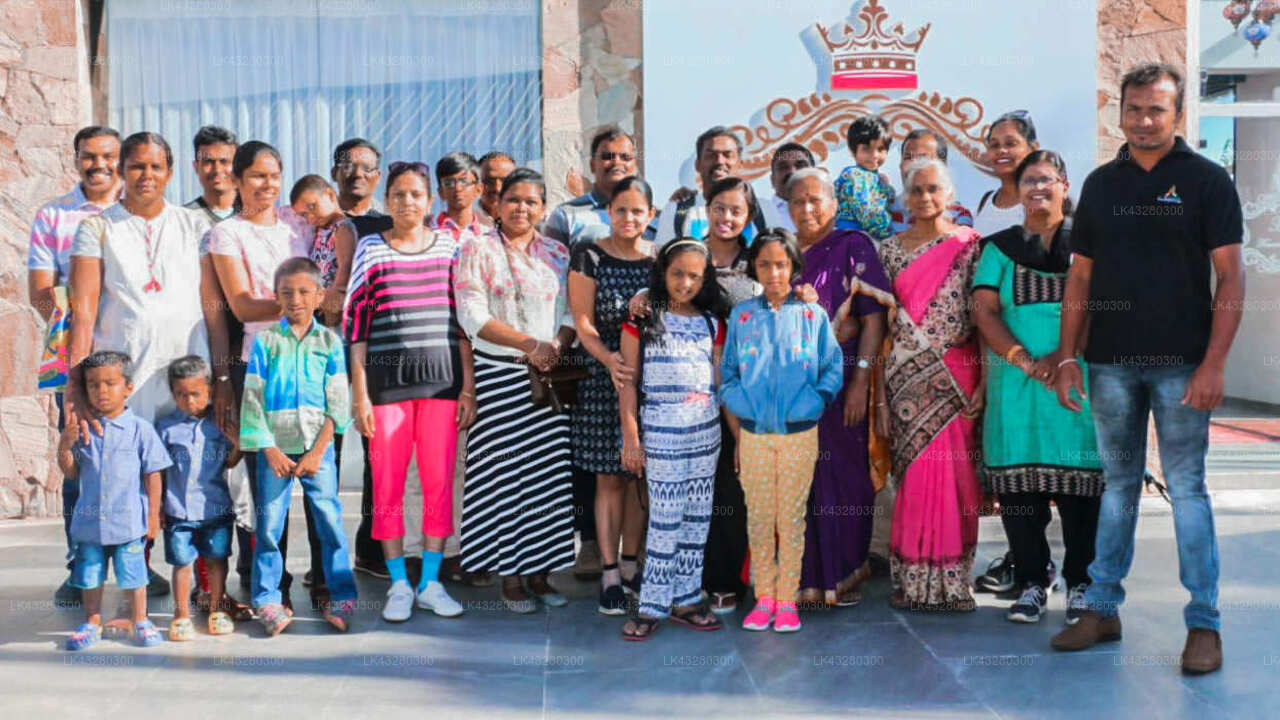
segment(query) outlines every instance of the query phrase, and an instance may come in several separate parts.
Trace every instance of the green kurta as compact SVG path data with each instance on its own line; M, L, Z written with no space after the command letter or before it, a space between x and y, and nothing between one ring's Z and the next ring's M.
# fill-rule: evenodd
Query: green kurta
M1088 399L1078 414L1060 406L1055 393L987 349L986 354L988 365L983 433L984 476L987 484L997 493L1038 492L1094 496L1102 494L1103 479ZM1015 338L1035 358L1057 350L1065 273L1043 272L1015 262L994 243L987 242L977 266L972 286L998 291L1002 318ZM1087 369L1082 365L1087 390ZM1040 242L1036 236L1027 242Z

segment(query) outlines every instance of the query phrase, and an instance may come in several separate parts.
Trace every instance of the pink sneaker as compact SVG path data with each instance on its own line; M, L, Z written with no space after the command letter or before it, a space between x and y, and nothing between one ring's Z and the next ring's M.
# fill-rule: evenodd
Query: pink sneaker
M795 604L790 602L783 602L778 604L776 611L773 628L775 632L796 632L802 628L797 609Z
M767 630L774 619L774 613L777 606L775 600L769 597L763 597L758 600L753 610L744 618L742 625L744 630L761 631Z

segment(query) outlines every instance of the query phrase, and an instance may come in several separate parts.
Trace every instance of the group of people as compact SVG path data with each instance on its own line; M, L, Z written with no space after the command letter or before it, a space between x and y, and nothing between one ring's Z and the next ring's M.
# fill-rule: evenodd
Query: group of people
M725 127L710 128L694 142L700 188L679 188L659 211L631 136L614 127L591 139L591 190L547 213L544 179L503 153L449 153L434 166L394 161L383 174L379 149L359 137L336 147L329 178L304 174L281 203L283 164L274 147L207 126L193 140L202 196L183 208L163 200L174 157L162 136L85 127L74 140L81 184L40 211L31 232L30 297L45 318L68 320L61 446L70 576L58 597L83 600L85 619L67 645L82 650L102 637L101 597L109 563L129 596L133 636L144 645L163 640L146 611L151 543L162 533L176 597L170 640L195 638L191 602L207 613L210 634L233 632L235 619L255 618L274 636L294 615L285 563L292 481L303 487L313 606L339 631L355 619L353 570L389 579L383 618L407 620L415 606L448 618L465 612L441 581L498 586L503 606L520 614L568 603L550 580L558 570L599 581L599 612L626 616L622 638L646 641L665 621L710 632L751 593L743 629L797 632L802 608L856 605L879 564L887 566L895 609L971 611L979 515L1000 513L1017 586L1009 620L1038 622L1058 581L1045 533L1056 504L1063 526L1066 626L1052 645L1070 651L1120 638L1118 612L1132 551L1148 414L1153 412L1174 506L1182 581L1190 592L1183 670L1204 673L1220 667L1216 540L1203 476L1209 413L1222 396L1223 365L1239 319L1241 210L1229 176L1174 135L1183 107L1183 77L1169 65L1142 65L1123 78L1120 155L1088 176L1073 209L1065 160L1041 143L1025 110L1002 115L987 127L987 161L999 183L972 212L957 203L942 135L920 128L901 139L900 192L882 169L895 138L878 116L853 120L846 136L855 165L830 174L804 145L788 142L774 152L768 200L737 175L742 142ZM337 483L344 433L352 424L362 439L365 476L353 561L342 525ZM406 557L404 495L415 459L422 500L421 556ZM248 607L225 592L235 535ZM244 458L249 499L238 499L228 475ZM562 404L566 370L583 369Z

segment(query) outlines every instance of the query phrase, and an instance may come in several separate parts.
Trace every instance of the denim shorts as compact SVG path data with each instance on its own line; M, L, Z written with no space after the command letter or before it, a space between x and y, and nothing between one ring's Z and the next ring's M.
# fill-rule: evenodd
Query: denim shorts
M164 519L165 559L168 564L177 567L184 567L194 562L197 557L222 559L230 556L234 519L232 515L198 521L185 520L167 516Z
M116 583L120 589L129 590L145 587L148 583L148 570L145 558L145 539L139 539L116 545L102 545L80 541L76 541L70 585L83 590L96 589L105 583L108 575L108 561L114 567Z

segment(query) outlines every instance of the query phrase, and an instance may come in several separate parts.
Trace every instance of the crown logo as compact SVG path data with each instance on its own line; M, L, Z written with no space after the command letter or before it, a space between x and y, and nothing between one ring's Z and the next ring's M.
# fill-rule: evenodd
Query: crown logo
M889 30L884 29L890 19L888 11L876 0L867 0L853 5L848 19L833 32L816 22L802 33L802 38L819 66L819 90L912 90L918 87L917 54L930 28L928 23L911 33L906 33L900 21Z

